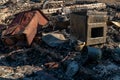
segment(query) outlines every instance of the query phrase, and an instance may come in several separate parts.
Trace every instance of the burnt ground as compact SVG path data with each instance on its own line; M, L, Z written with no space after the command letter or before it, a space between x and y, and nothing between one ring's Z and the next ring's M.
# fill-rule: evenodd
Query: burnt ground
M107 34L107 39L106 43L92 46L90 47L95 47L99 48L102 52L102 58L99 60L87 60L87 55L84 56L84 57L80 54L83 52L76 50L75 51L74 42L72 45L71 42L69 40L64 43L64 45L62 45L55 47L51 47L44 42L43 42L41 38L42 36L39 34L37 34L35 39L30 47L13 47L6 46L1 40L0 43L0 80L120 80L120 48L119 50L120 44L120 36L119 38L120 31L118 27L113 25L109 26L106 27L108 27ZM103 10L106 11L107 11L109 16L109 20L114 20L119 21L120 17L119 12L119 6L115 5L108 5L106 9ZM49 27L42 29L40 29L39 33L44 32L52 32L57 30L62 33L68 38L70 37L69 34L70 34L69 27L63 27L59 26L51 27L51 24Z

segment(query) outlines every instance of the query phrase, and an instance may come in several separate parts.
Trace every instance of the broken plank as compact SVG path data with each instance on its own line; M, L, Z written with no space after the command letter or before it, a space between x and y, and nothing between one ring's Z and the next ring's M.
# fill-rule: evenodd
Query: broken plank
M41 10L43 11L43 13L47 14L51 14L57 12L55 11L60 10L64 8L69 9L77 8L84 9L96 9L94 8L98 9L102 9L106 8L106 4L104 3L94 3L92 4L77 5L74 5L68 6L61 8L63 7L55 8L45 9Z

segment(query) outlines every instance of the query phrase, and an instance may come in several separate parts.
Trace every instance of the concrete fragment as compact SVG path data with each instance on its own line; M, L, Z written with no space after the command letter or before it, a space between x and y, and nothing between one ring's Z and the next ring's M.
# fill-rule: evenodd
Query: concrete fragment
M64 34L56 33L46 33L48 34L44 34L44 36L42 38L43 41L47 44L52 47L56 47L62 45L66 40L64 36L62 35Z

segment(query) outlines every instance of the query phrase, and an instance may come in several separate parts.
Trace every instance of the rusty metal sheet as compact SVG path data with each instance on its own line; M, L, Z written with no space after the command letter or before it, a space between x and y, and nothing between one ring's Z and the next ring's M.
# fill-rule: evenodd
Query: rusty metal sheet
M10 25L7 26L9 26L5 33L3 34L5 35L9 35L10 34L15 35L12 33L18 32L23 29L25 28L32 18L34 14L32 13L34 12L24 12L17 14L15 18ZM19 27L19 31L18 29ZM18 30L18 31L17 32L17 30Z
M37 34L37 29L38 21L37 23L38 20L36 15L38 14L35 14L35 15L29 24L28 24L23 32L25 34L26 34L28 44L30 45L32 41L35 36L36 32Z
M40 11L36 11L36 14L38 15L36 15L38 19L40 25L42 25L42 26L47 24L48 23L48 19L44 14L43 12L39 10Z
M46 18L45 15L39 10L31 10L33 11L28 11L17 14L15 18L9 26L8 24L8 30L7 28L4 32L3 30L2 37L3 42L4 42L9 45L11 44L12 45L18 43L25 42L29 45L31 44L37 32L37 30L38 24L42 26L47 24L48 22L47 16Z

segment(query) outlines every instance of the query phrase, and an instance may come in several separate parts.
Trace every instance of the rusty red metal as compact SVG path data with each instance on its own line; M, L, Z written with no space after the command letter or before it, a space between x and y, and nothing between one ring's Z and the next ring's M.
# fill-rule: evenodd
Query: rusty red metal
M45 25L49 22L48 21L47 17L45 17L45 15L39 10L33 10L31 11L22 12L18 14L17 14L15 18L9 26L8 24L8 30L7 28L4 32L3 30L2 37L2 39L5 44L12 45L16 43L22 42L26 42L29 46L31 44L37 32L37 29L38 25L44 26Z
M59 67L59 63L55 62L48 62L50 63L45 63L45 66L52 69L53 68L58 68Z

